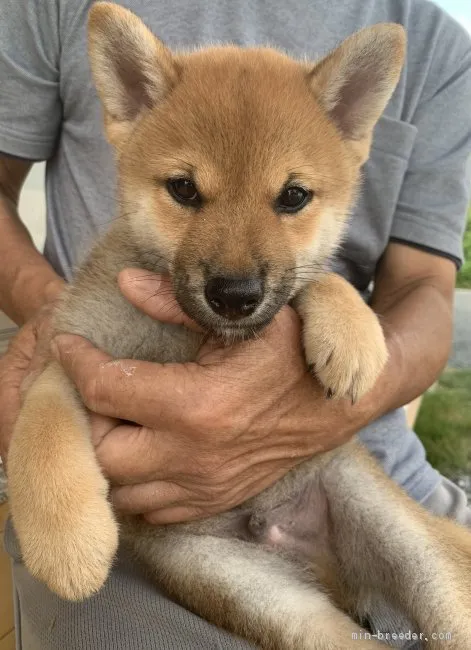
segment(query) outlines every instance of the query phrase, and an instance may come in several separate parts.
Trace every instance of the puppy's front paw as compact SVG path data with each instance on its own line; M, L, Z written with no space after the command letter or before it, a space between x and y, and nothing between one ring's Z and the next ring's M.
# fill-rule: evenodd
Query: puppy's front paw
M355 402L371 389L385 366L388 354L383 331L376 315L362 299L356 290L343 278L333 273L322 276L318 281L306 286L296 298L295 305L303 320L303 336L306 360L315 375L325 388L328 397L349 397Z
M306 360L312 371L325 388L328 397L350 397L354 403L372 388L385 365L388 354L383 332L376 316L365 304L363 314L347 315L342 319L318 319L312 316L309 322L305 323L304 342Z
M46 529L43 525L31 526L20 535L20 542L24 563L33 576L46 583L49 588L63 598L74 601L82 600L96 593L103 585L109 573L118 543L118 528L110 505L104 495L97 495L93 499L89 499L86 503L77 503L73 510L68 512L58 512L54 524ZM49 525L53 518L49 518Z

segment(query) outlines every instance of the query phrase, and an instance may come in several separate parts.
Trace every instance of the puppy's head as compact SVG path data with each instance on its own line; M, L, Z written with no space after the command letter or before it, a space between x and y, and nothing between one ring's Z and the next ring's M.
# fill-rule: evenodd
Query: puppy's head
M393 24L372 26L347 39L338 49L316 64L299 63L270 48L244 49L229 46L205 49L188 54L172 54L133 13L104 1L92 7L89 24L89 46L92 71L104 108L107 137L117 151L122 209L142 250L160 253L172 278L177 298L188 315L213 332L243 336L268 323L301 286L316 276L339 242L358 181L360 168L368 156L372 131L398 81L404 56L405 38L403 28Z

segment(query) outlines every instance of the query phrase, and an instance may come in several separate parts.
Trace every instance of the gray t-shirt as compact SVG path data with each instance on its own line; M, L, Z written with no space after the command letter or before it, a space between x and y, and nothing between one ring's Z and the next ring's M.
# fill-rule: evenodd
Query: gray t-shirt
M225 41L242 45L273 44L296 56L319 57L357 29L382 21L397 21L406 27L409 37L407 61L400 83L375 131L371 157L365 168L363 190L355 210L348 236L337 261L338 269L362 292L368 288L380 256L391 239L431 249L460 263L463 254L461 242L471 182L469 160L471 148L471 42L465 30L429 1L423 0L349 0L334 3L324 0L127 0L120 3L141 16L152 30L170 46L178 48ZM103 136L101 109L91 80L86 47L86 16L92 0L3 0L0 28L0 152L32 160L47 160L47 237L45 254L57 271L67 277L93 241L113 218L115 181L113 155ZM438 484L439 476L426 461L422 445L407 425L402 408L382 418L361 432L361 437L380 460L388 473L418 500L424 500Z

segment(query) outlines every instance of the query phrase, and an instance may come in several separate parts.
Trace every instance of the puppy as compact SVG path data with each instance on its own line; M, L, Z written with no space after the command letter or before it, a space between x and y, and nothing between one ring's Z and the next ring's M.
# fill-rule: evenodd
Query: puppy
M116 357L182 362L194 359L203 338L197 333L151 320L123 299L116 282L118 272L129 265L170 274L179 305L210 334L231 340L249 337L269 323L284 304L293 303L303 320L306 359L329 394L356 400L371 388L386 363L387 351L379 321L350 284L328 270L328 261L339 243L370 146L373 129L395 87L403 64L405 37L401 26L390 24L376 25L355 34L317 64L299 63L272 49L218 47L173 55L131 12L107 2L94 5L89 22L90 62L104 110L106 133L118 156L120 216L79 269L55 315L55 330L80 334ZM194 612L268 650L368 650L384 647L380 641L361 638L358 623L386 606L430 637L427 648L441 647L432 631L451 631L447 649L471 648L471 534L449 521L436 519L413 502L382 471L356 441L304 463L273 486L229 513L194 523L155 528L131 517L120 519L119 531L167 592ZM61 597L80 601L100 589L107 578L118 543L118 520L107 498L108 485L95 458L86 411L59 365L52 361L29 389L14 434L9 457L9 480L13 520L27 568Z

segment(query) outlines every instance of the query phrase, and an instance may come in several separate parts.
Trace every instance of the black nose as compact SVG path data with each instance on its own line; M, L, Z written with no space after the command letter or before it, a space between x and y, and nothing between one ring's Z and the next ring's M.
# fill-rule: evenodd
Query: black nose
M263 298L263 285L260 279L249 277L245 278L215 277L208 280L205 289L206 300L214 312L230 320L236 320L252 314Z

